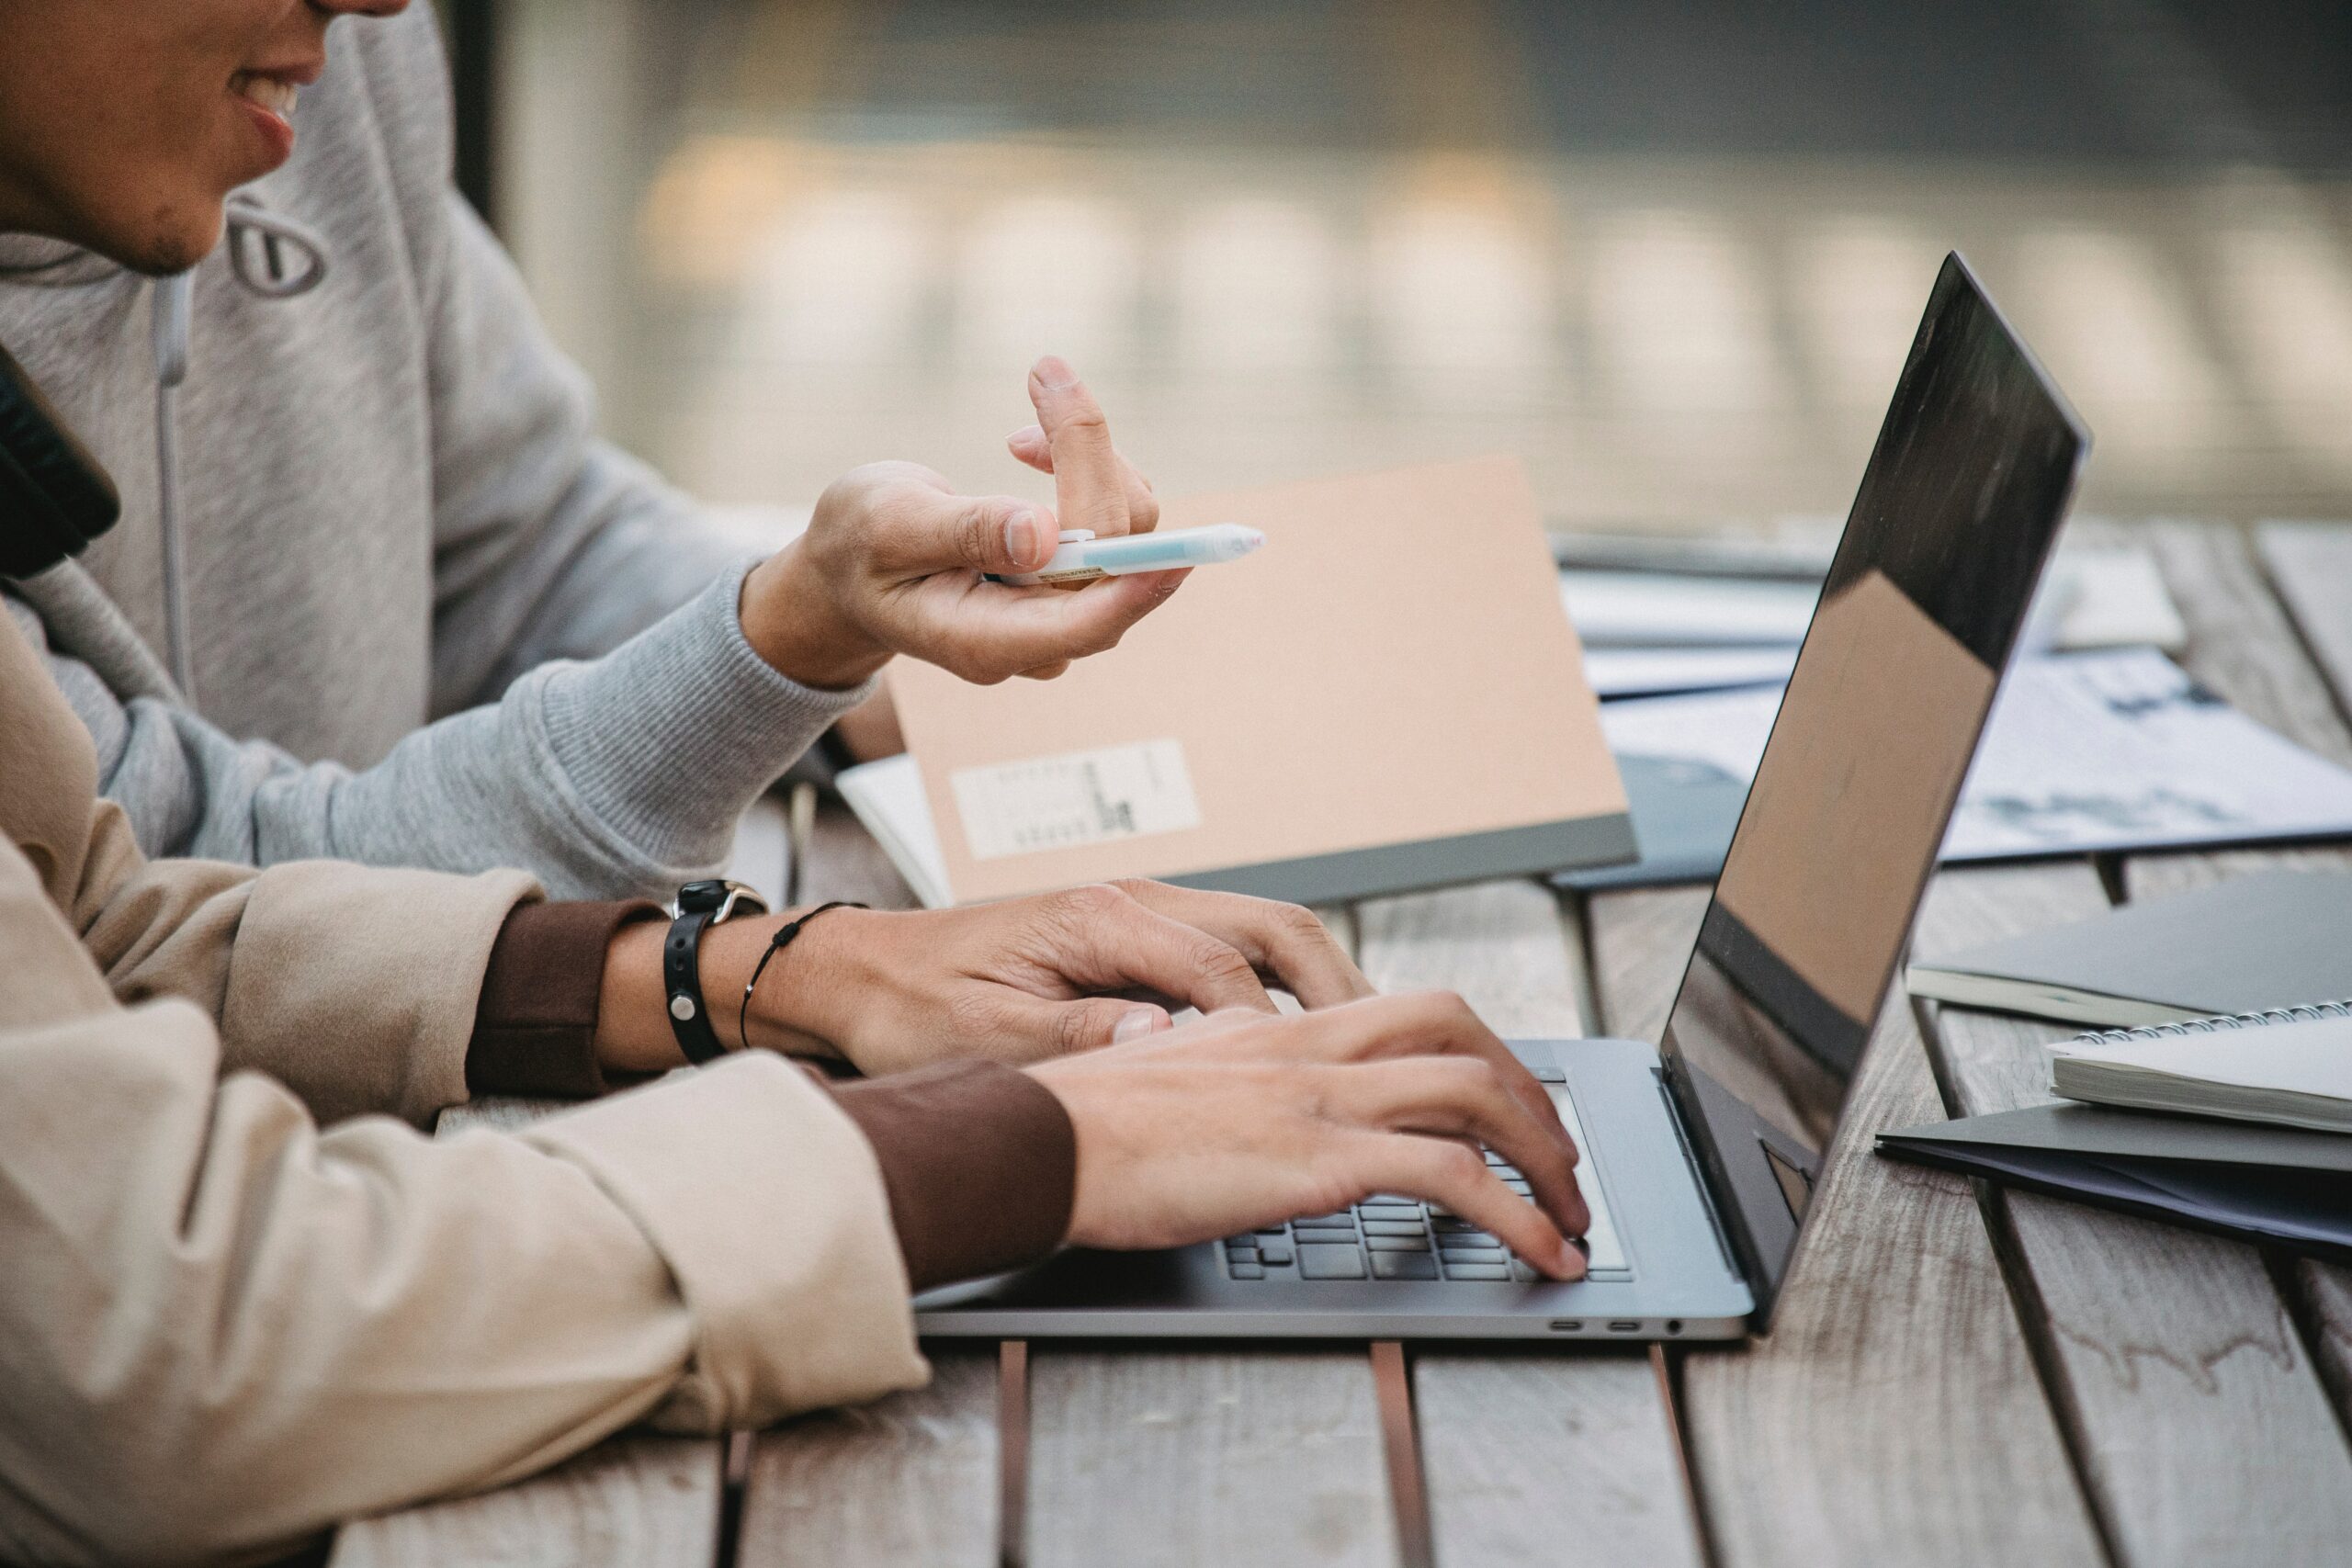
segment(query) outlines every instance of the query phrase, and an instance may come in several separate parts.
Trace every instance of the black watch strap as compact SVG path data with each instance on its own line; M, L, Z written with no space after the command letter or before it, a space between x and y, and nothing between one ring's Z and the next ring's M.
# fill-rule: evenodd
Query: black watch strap
M764 913L764 903L741 885L717 881L691 883L680 891L677 912L664 941L662 966L667 1012L675 1040L689 1062L701 1066L727 1052L709 1020L699 976L699 945L706 929L740 912Z

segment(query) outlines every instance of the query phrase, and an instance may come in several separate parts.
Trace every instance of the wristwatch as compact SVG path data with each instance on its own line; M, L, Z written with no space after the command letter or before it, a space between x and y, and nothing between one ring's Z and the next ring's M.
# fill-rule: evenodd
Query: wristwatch
M706 928L740 916L767 913L765 902L751 886L731 880L709 879L688 883L679 889L663 952L663 976L670 1022L680 1047L689 1061L700 1066L726 1053L709 1021L699 978L699 944Z

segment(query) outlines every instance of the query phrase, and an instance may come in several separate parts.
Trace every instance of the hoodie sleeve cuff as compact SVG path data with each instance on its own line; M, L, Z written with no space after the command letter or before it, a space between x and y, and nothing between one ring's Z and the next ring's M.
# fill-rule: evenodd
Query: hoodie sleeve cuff
M663 866L707 866L723 858L740 814L833 721L873 694L873 680L842 692L808 687L777 671L758 656L742 633L738 604L748 559L713 582L702 594L600 660L553 666L539 675L538 699L546 745L582 808L648 859Z
M879 1163L899 1247L914 1290L997 1273L1040 1260L1057 1248L1068 1233L1074 1198L1076 1150L1073 1127L1059 1100L1033 1077L1001 1064L960 1061L845 1086L835 1090L840 1105L865 1134Z
M908 1277L894 1238L884 1180L872 1148L834 1099L784 1057L754 1051L551 1118L517 1135L581 1167L639 1226L663 1258L696 1325L693 1361L654 1419L673 1430L762 1427L801 1410L866 1400L926 1381L927 1368L916 1348Z

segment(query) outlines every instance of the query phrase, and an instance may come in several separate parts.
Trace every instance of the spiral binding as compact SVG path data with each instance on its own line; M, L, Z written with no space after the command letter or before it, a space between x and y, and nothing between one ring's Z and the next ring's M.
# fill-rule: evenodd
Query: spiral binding
M2352 1018L2352 998L2234 1015L2223 1016L2127 1029L2086 1032L2070 1044L2118 1044L2147 1040L2209 1033L2238 1029L2330 1018Z

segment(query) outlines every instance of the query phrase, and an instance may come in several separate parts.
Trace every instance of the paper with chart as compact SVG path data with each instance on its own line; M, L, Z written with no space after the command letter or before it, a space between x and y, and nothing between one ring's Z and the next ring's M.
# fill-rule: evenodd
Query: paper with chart
M2006 682L1947 837L1943 859L1963 861L2352 833L2352 773L2289 741L2204 691L2162 653L2138 649L2020 660ZM1617 755L1681 759L1743 778L1753 776L1781 698L1779 687L1608 703L1602 710L1602 728Z

